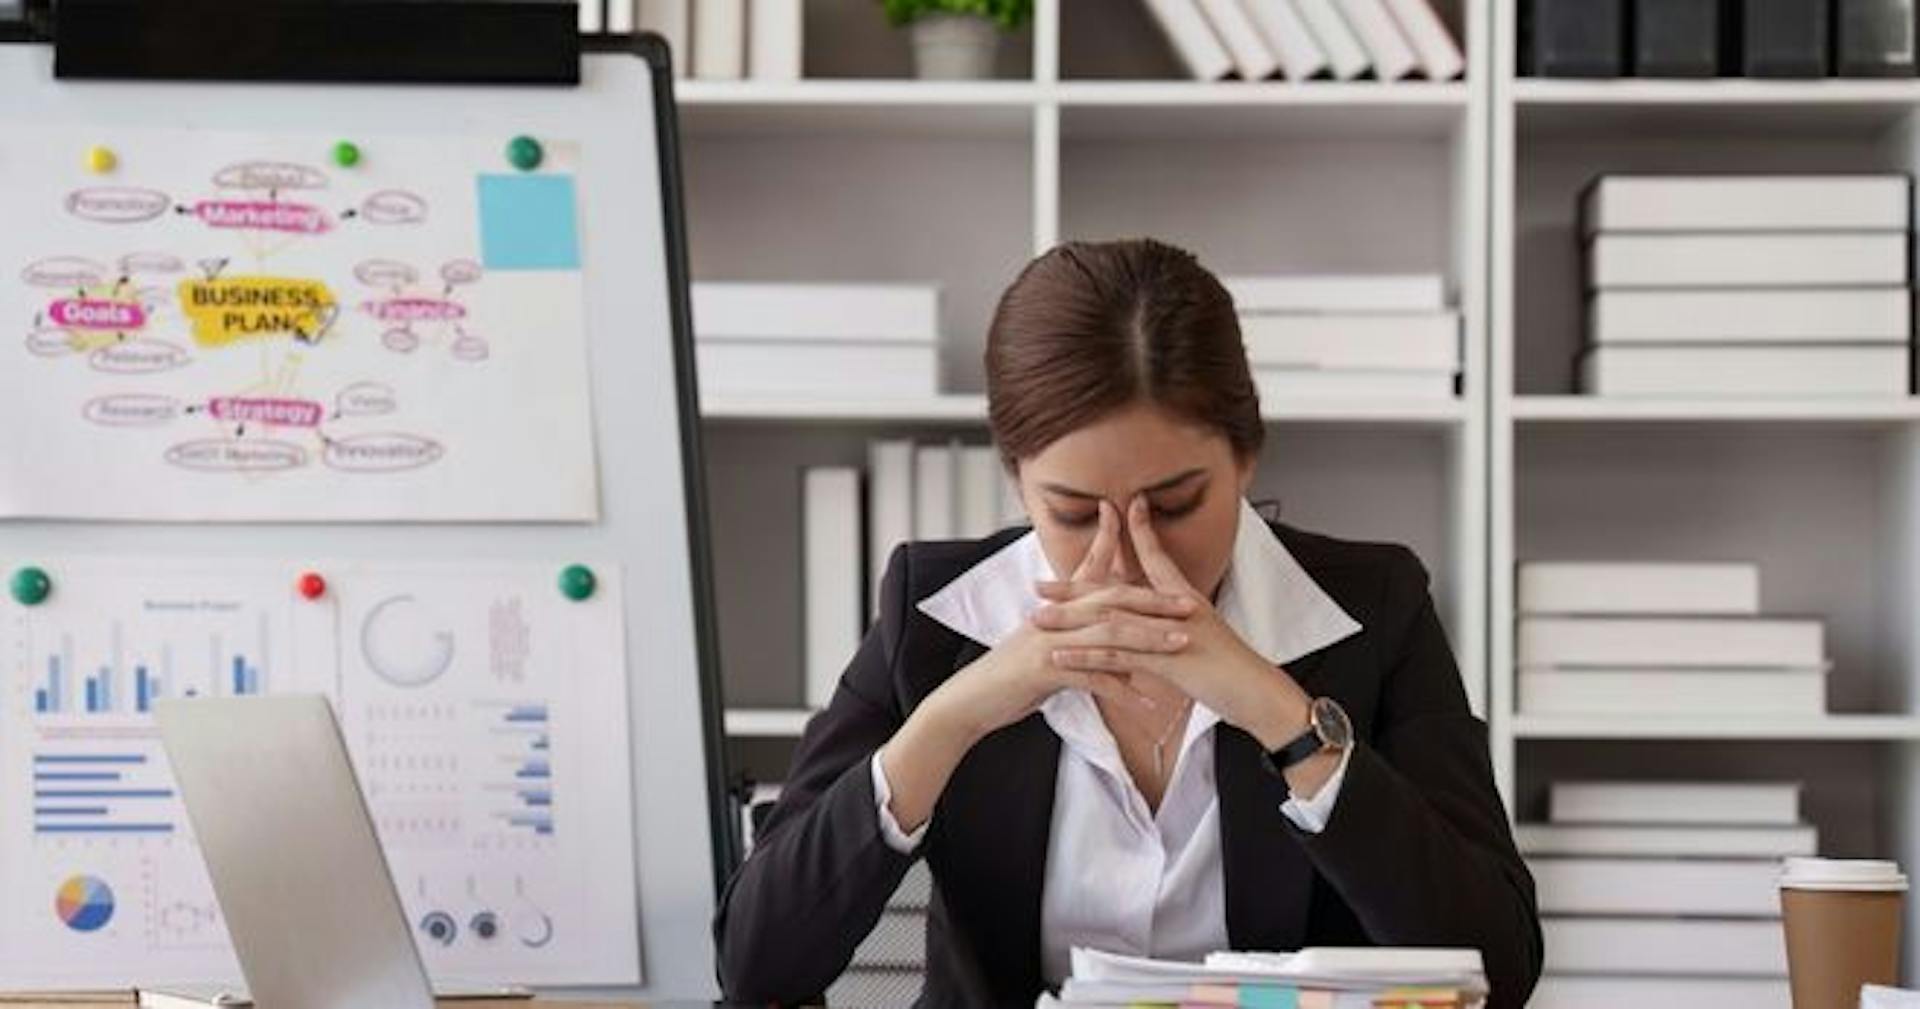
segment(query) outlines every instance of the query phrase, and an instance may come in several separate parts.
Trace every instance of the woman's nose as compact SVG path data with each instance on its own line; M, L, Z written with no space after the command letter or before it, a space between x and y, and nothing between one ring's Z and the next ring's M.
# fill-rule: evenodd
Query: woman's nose
M1111 568L1108 576L1110 580L1126 584L1145 584L1144 571L1139 563L1129 535L1123 530L1120 534L1118 548L1113 553Z

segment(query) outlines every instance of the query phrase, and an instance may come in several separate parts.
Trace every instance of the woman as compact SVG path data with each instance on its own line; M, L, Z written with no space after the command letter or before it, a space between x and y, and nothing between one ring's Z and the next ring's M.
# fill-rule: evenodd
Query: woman
M991 426L1033 525L975 542L912 543L892 554L873 626L824 712L809 722L781 800L723 896L716 926L721 983L730 999L790 1003L818 995L840 973L914 859L927 858L935 882L922 1006L1024 1006L1065 978L1072 946L1191 959L1218 948L1284 950L1309 945L1448 945L1482 950L1495 1008L1523 1005L1540 971L1541 945L1532 881L1516 851L1491 776L1483 723L1471 714L1419 560L1402 546L1341 540L1262 520L1245 502L1264 431L1230 296L1188 253L1151 240L1065 244L1031 262L1001 298L985 351Z

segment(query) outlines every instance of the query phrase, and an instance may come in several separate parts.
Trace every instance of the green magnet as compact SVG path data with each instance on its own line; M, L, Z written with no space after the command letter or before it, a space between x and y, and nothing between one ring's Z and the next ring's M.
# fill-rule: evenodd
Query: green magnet
M345 168L353 167L361 161L361 152L357 145L347 141L340 141L333 146L332 155L334 162L339 166Z
M35 606L46 600L52 589L51 579L43 569L36 567L24 567L16 571L11 579L10 588L13 598L19 603L26 606Z
M531 136L521 135L513 138L507 146L506 155L509 162L515 167L524 171L530 171L538 167L543 159L543 150L541 144Z
M559 580L560 591L569 599L575 601L582 601L590 597L595 591L597 580L591 569L583 565L573 564L562 570Z

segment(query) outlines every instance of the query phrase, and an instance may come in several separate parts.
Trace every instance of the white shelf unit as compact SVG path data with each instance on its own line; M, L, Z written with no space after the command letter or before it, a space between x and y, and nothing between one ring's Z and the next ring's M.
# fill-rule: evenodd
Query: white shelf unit
M833 0L809 8L807 74L823 78L784 83L685 81L678 84L693 275L696 280L933 281L942 285L942 396L905 402L853 395L827 400L712 400L704 405L717 592L728 702L744 710L793 709L801 696L798 485L803 465L861 465L872 437L987 440L980 351L994 302L1021 265L1061 239L1154 235L1191 249L1216 273L1319 271L1440 272L1464 317L1464 396L1445 402L1267 403L1270 432L1253 497L1281 500L1285 519L1339 535L1408 542L1424 559L1475 707L1485 708L1486 276L1487 74L1477 61L1491 17L1480 0L1441 0L1439 7L1476 61L1460 83L1191 82L1139 2L1039 0L1029 54L1003 61L1025 70L984 83L899 80L893 39L872 35L873 4ZM800 722L737 714L735 725L757 739Z
M1617 778L1800 780L1806 816L1820 828L1822 854L1889 857L1920 866L1920 656L1915 647L1916 584L1920 584L1920 401L1912 398L1751 400L1599 399L1574 394L1573 359L1580 342L1582 297L1575 230L1577 190L1595 175L1608 172L1915 171L1920 81L1577 81L1516 79L1516 0L1497 0L1492 9L1490 206L1489 623L1491 742L1498 780L1519 820L1543 818L1545 788L1555 778ZM1554 718L1517 715L1514 661L1516 563L1534 559L1754 561L1760 564L1763 612L1824 619L1832 668L1826 717L1803 719L1661 717L1655 697L1633 718ZM1920 964L1915 914L1909 911L1906 962Z

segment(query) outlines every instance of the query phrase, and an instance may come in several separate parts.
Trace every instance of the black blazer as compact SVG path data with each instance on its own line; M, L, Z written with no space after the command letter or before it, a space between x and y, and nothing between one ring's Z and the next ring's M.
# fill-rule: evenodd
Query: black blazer
M1290 950L1309 945L1460 945L1481 949L1491 986L1490 1009L1522 1006L1540 974L1542 945L1532 880L1514 846L1504 809L1492 781L1484 724L1471 714L1419 560L1402 546L1341 540L1274 523L1273 531L1316 582L1365 628L1284 667L1312 694L1338 698L1354 722L1357 742L1331 820L1319 835L1299 831L1280 811L1289 789L1264 767L1258 741L1223 722L1215 730L1227 934L1236 950ZM878 615L826 708L804 730L782 797L765 822L756 848L724 889L715 925L720 985L733 1001L790 1003L816 999L845 967L915 857L927 858L934 883L927 938L927 977L919 1006L1030 1006L1042 989L1040 911L1060 741L1037 713L986 737L964 758L946 786L915 856L897 854L881 835L868 761L920 700L985 649L918 611L914 605L1023 533L1012 529L985 540L921 543L895 549L882 584Z

